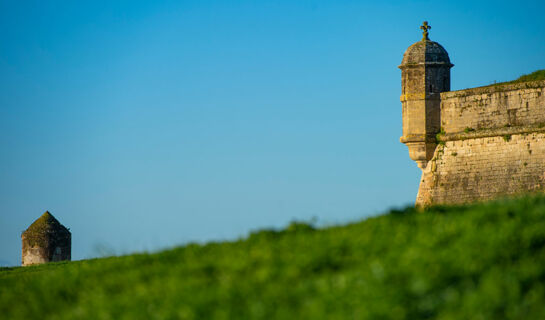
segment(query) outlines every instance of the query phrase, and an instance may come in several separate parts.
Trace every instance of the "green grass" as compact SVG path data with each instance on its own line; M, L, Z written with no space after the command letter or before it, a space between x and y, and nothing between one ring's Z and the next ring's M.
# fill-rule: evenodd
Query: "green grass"
M521 76L516 80L512 82L523 82L532 81L545 80L545 68L544 70L540 70L533 72L533 73Z
M238 241L185 246L155 254L143 254L19 268L1 268L0 273L0 318L5 319L457 319L545 319L545 197L536 196L461 207L435 207L422 212L408 208L343 226L316 229L304 223L293 224L283 231L263 230Z
M536 81L545 80L545 69L541 70L538 70L533 72L529 74L523 75L518 78L515 80L503 82L500 82L485 86L483 87L495 86L499 86L509 84L524 83L522 82Z

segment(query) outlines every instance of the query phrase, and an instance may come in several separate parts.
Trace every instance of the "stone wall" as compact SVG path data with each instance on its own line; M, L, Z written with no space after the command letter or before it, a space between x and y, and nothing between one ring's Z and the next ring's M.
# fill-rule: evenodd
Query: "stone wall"
M541 190L545 188L545 130L541 132L501 136L476 138L463 140L446 141L444 145L438 145L433 158L423 172L417 200L417 205L427 205L437 203L464 203L480 200L484 200L531 191Z
M545 81L537 81L514 84L498 85L457 91L445 92L441 94L441 126L445 132L450 133L491 128L545 124Z
M441 93L441 115L442 133L437 137L441 142L436 148L432 159L423 171L422 177L416 203L418 205L463 203L484 200L526 192L545 190L545 81L501 85Z
M28 247L23 250L22 255L22 265L25 266L36 264L39 264L49 262L47 259L47 255L44 248L39 247L35 246L36 247Z
M71 235L68 231L65 233L54 233L45 237L45 240L41 243L27 237L23 234L22 239L22 265L25 266L37 264L67 260L71 261Z

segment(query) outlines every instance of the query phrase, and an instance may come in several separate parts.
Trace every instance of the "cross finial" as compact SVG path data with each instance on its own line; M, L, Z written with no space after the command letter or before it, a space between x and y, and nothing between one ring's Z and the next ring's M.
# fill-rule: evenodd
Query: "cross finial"
M422 26L420 26L420 29L423 30L423 36L422 40L429 40L429 36L428 38L429 33L428 30L431 29L431 26L429 26L427 21L424 21Z

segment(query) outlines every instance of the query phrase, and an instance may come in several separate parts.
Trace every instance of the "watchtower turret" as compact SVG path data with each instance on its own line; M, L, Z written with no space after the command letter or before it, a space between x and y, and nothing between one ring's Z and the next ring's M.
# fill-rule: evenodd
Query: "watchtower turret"
M43 215L31 224L28 229L22 233L22 266L49 262L65 260L71 260L71 232L59 222L53 215L46 211Z
M428 162L432 158L436 145L436 134L440 132L440 92L450 91L450 69L452 65L447 52L439 43L429 40L429 26L426 20L421 27L423 31L423 38L409 47L404 54L400 68L402 72L402 94L400 99L402 103L403 133L400 141L408 146L410 158L414 160L421 169L425 168Z

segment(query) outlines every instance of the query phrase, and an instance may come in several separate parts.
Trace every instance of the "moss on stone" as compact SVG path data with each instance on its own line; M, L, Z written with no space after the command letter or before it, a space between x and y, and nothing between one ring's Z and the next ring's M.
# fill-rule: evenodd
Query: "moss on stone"
M51 241L56 241L70 236L69 230L65 227L47 210L42 216L33 222L23 234L24 238L31 247L35 247L36 246L44 248L48 247Z

